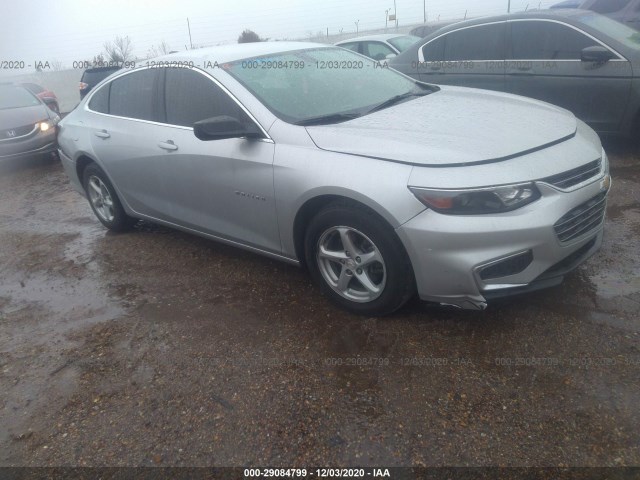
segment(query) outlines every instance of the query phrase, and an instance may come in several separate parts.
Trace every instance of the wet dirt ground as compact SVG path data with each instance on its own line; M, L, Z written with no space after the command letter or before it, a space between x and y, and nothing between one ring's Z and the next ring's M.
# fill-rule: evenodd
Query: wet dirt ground
M496 305L481 313L448 310L414 301L394 316L382 319L356 317L331 306L302 270L213 242L146 223L127 234L110 234L97 222L85 200L71 189L58 161L36 159L0 166L0 466L392 466L491 465L514 466L611 466L640 465L640 154L626 144L611 144L613 183L603 250L572 274L562 286Z

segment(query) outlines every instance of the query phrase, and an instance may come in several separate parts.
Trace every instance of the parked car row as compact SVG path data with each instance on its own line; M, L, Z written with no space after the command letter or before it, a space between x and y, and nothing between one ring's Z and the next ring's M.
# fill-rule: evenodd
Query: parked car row
M360 315L379 315L394 312L416 293L423 300L473 309L484 309L490 300L555 285L600 248L610 179L607 157L595 132L567 110L527 98L496 92L429 84L388 69L372 68L380 63L343 48L305 43L264 42L198 50L161 59L193 68L143 67L116 72L91 91L59 125L59 155L73 186L86 197L98 220L111 230L123 231L141 218L217 240L296 265L305 265L321 289L337 304ZM262 63L305 68L254 68Z

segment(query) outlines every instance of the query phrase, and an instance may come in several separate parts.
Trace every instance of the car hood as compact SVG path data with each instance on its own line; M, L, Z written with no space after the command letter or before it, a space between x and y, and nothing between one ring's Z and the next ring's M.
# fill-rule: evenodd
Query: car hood
M440 166L451 166L502 161L545 148L572 138L577 130L577 120L573 114L559 107L522 97L483 90L453 87L442 87L440 91L357 119L334 125L305 127L314 142L321 149L342 153L364 156L417 165Z
M5 130L30 125L50 118L47 109L44 105L37 105L23 108L7 109L0 109L0 130Z

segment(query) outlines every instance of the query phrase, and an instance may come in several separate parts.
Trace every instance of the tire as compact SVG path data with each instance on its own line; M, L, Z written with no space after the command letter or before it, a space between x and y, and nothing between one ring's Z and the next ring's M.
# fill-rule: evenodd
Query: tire
M83 175L83 186L90 205L94 213L100 222L108 229L115 232L123 232L131 229L137 220L127 215L124 210L115 190L104 171L95 163L92 163L85 168Z
M382 219L365 207L340 202L331 204L323 209L310 221L305 234L305 261L312 277L330 299L339 306L353 313L370 316L382 316L390 314L402 307L415 293L415 277L406 251L392 228Z

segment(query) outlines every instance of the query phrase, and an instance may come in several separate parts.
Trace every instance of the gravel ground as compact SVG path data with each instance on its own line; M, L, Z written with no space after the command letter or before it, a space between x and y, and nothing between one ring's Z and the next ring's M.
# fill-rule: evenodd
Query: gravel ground
M86 201L72 191L58 161L36 159L0 166L0 466L9 466L477 466L619 466L640 464L640 154L627 145L611 144L613 184L603 250L572 274L561 287L493 305L483 313L448 310L415 301L389 319L359 318L331 306L302 270L213 242L146 223L127 234L108 234L93 216Z

